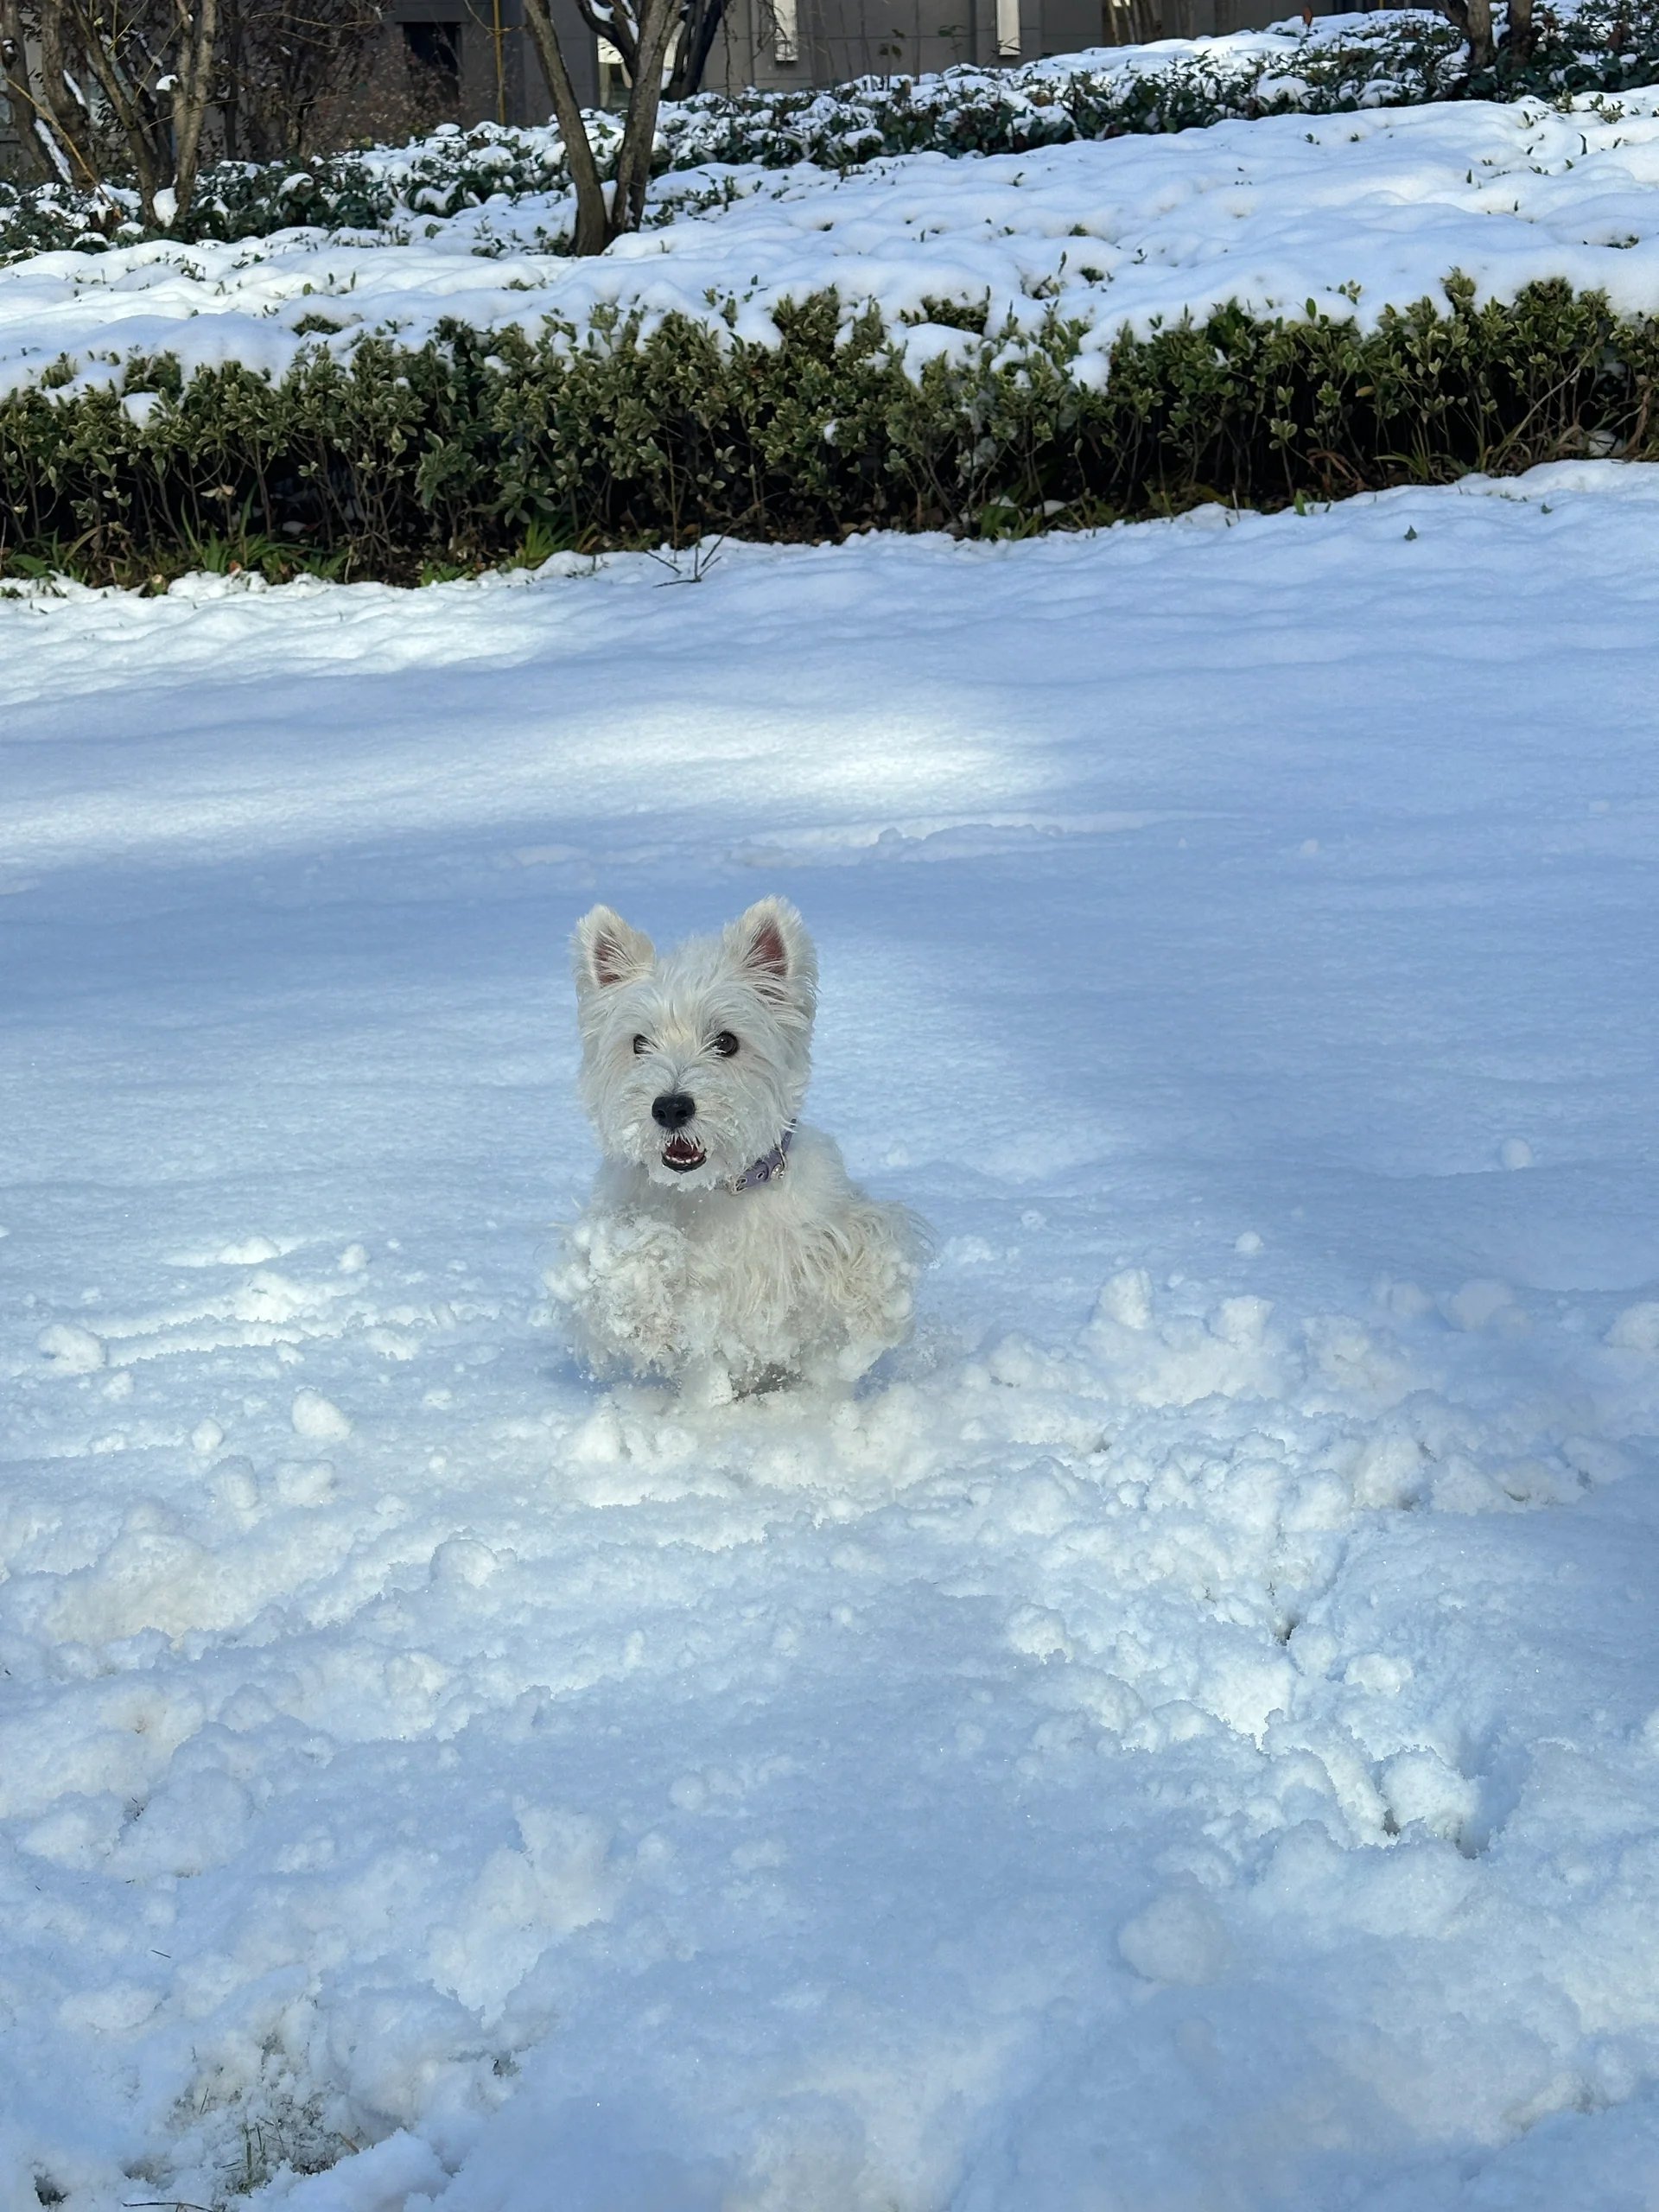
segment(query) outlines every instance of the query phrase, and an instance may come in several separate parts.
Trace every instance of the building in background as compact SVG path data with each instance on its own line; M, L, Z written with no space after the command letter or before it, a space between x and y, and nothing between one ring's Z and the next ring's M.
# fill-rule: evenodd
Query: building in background
M389 0L385 29L365 48L349 80L318 111L319 143L340 147L365 138L397 142L446 122L542 123L551 114L551 102L519 0ZM600 105L605 87L596 43L572 0L554 0L555 14L579 97L586 105Z
M1284 0L730 0L703 78L708 91L829 86L857 76L915 73L967 63L992 67L1130 41L1217 35L1281 20ZM339 148L364 141L400 142L447 122L543 123L552 105L519 0L388 0L385 27L362 50L315 112L312 135L318 148ZM621 105L626 81L613 51L593 37L573 0L554 0L579 97L588 105ZM17 167L16 124L0 102L0 175ZM1330 12L1330 0L1318 0L1315 13Z
M826 86L865 74L912 73L968 63L990 67L1131 41L1217 35L1283 19L1286 0L730 0L704 76L704 89L734 92L750 86ZM380 69L393 76L414 58L440 72L449 105L443 119L468 123L495 116L511 122L543 122L551 105L523 17L521 0L390 0L388 28L378 49ZM626 89L620 67L581 25L573 0L565 0L575 74L583 99L595 105L620 105ZM1320 0L1315 12L1330 13L1330 0Z
M728 16L705 75L706 88L734 91L745 86L823 86L864 74L919 73L961 65L1005 66L1090 48L1166 37L1190 37L1264 26L1286 16L1285 0L728 0ZM1315 12L1331 12L1327 0Z

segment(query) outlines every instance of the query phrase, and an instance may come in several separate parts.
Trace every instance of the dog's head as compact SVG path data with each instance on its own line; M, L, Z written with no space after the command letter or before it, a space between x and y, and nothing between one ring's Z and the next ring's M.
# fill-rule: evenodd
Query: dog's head
M655 1182L694 1189L713 1187L741 1174L772 1148L797 1116L808 1078L817 980L814 950L796 910L785 900L766 898L717 935L690 940L663 955L609 907L596 906L578 924L573 947L582 1052L582 1096L608 1157L644 1167Z

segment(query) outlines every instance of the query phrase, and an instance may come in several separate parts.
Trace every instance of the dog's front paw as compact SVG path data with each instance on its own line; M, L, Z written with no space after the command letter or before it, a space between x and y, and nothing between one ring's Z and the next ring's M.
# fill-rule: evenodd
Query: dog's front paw
M647 1215L629 1212L585 1216L566 1232L560 1264L544 1278L550 1297L565 1312L582 1351L599 1371L665 1372L677 1363L680 1348L677 1319L683 1309L688 1267L686 1239L674 1225Z

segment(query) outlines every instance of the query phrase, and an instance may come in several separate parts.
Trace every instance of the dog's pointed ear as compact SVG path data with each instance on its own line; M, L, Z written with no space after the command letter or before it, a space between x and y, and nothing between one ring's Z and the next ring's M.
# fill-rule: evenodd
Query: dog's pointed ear
M812 943L797 910L786 900L772 896L752 906L727 931L728 943L734 960L748 979L770 996L795 1004L803 1013L810 1014L817 993L817 962Z
M654 962L654 948L649 937L628 925L612 908L599 904L579 921L573 940L573 965L579 997L628 981L647 972Z

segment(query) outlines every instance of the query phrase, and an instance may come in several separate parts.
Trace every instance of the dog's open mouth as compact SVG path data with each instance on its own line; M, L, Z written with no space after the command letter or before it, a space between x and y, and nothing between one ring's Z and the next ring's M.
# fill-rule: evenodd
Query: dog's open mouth
M695 1139L683 1133L676 1133L664 1146L662 1158L664 1165L677 1173L690 1172L702 1166L706 1159L705 1150Z

